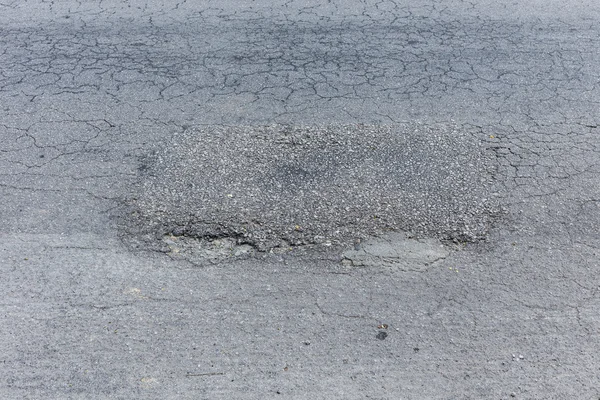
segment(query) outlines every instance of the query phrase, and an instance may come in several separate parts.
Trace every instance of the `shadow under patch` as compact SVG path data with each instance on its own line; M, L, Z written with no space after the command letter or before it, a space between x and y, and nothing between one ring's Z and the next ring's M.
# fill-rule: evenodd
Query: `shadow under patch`
M210 126L188 130L177 135L148 158L140 172L140 181L128 201L130 210L122 221L124 231L143 240L159 242L165 247L165 237L186 237L206 241L225 238L239 245L246 244L260 250L317 244L329 245L346 244L355 240L392 231L410 231L417 235L464 241L478 240L484 237L497 209L492 194L492 159L487 151L480 131L450 124L423 125L406 124L389 126L350 125L322 126Z

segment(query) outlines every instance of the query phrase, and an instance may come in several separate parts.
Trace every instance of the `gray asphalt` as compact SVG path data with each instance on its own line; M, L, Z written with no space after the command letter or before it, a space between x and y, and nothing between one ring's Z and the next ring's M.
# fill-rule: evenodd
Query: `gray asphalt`
M597 138L600 128L600 3L589 1L535 1L502 5L494 1L329 2L293 1L213 2L69 1L4 1L0 3L0 274L5 295L0 304L0 399L196 399L200 398L395 399L600 399L599 285L600 159ZM303 212L318 199L332 202L311 216ZM370 138L380 149L371 160L365 149ZM350 215L342 211L343 188L347 188ZM292 131L293 149L277 138ZM259 202L242 195L254 187ZM262 240L247 240L243 228ZM296 193L317 188L315 196ZM375 180L382 174L387 178L382 187ZM413 191L423 200L410 203ZM208 215L207 224L193 224Z

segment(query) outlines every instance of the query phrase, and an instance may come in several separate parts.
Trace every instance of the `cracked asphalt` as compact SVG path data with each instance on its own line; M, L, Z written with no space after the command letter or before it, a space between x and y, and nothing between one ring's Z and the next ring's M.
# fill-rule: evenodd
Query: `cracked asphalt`
M600 131L600 4L594 1L552 0L500 4L495 1L232 1L25 1L1 0L0 9L0 272L4 296L0 304L0 397L8 399L195 399L199 398L422 399L600 399L599 287L600 157L597 138ZM260 252L203 263L150 247L133 248L123 240L126 203L156 164L149 163L157 147L175 157L168 146L191 132L281 125L296 127L442 125L477 133L490 174L490 191L503 210L481 241L449 244L433 262L399 268L387 260L345 264L336 249L299 248L291 251ZM345 254L370 254L377 245L355 243ZM384 250L397 258L398 247ZM411 241L402 248L419 248Z

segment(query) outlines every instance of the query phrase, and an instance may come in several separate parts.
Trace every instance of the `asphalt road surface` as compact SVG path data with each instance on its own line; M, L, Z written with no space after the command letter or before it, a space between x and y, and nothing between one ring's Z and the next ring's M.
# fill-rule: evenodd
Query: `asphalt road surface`
M175 1L48 1L0 0L0 278L0 399L600 399L600 274L600 3L591 0L471 1Z

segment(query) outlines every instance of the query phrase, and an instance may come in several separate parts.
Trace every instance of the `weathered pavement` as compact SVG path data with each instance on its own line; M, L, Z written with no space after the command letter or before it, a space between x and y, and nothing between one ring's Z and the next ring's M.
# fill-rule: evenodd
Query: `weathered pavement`
M600 345L598 307L600 158L598 146L600 91L600 7L596 1L540 1L500 6L491 1L343 2L209 2L112 1L82 2L5 1L0 4L0 271L5 295L0 305L0 396L7 399L172 398L448 398L597 399ZM449 246L442 251L423 238L430 256L395 263L362 258L376 247L368 242L344 251L355 263L341 262L341 253L311 249L237 257L215 264L123 244L123 202L142 184L148 156L158 147L166 151L176 136L213 126L230 127L282 124L317 127L362 124L377 126L409 123L453 125L478 134L491 157L492 193L505 210L482 242ZM379 242L378 247L394 258L394 250ZM419 249L413 241L393 248Z

